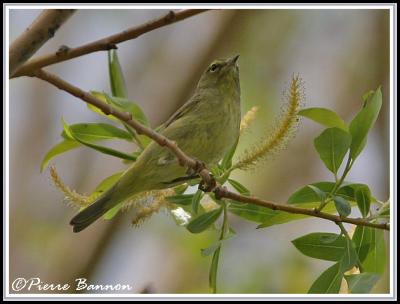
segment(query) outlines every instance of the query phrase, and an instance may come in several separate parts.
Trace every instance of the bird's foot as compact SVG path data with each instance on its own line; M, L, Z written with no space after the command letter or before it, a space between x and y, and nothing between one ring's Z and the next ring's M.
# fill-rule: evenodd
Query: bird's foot
M202 190L204 192L210 192L214 190L216 188L217 184L215 179L214 178L210 178L212 179L208 182L206 183L203 179L199 184L198 189Z

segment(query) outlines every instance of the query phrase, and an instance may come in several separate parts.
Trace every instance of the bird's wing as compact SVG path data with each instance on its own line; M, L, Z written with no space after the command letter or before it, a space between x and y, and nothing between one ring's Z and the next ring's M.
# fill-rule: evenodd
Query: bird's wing
M159 132L163 130L169 126L169 125L183 116L194 109L199 102L200 100L197 95L194 95L191 99L179 108L166 122L156 129L159 131Z

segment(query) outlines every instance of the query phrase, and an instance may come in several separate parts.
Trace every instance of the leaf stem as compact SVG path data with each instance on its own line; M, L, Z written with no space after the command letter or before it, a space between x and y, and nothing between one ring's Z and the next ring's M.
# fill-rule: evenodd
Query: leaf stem
M335 180L336 182L330 193L329 193L324 201L320 205L316 210L316 211L320 212L332 199L336 192L342 184L349 171L350 171L352 166L354 162L350 161L352 160L350 154L349 155L345 168L341 177L338 181L336 173L335 175Z

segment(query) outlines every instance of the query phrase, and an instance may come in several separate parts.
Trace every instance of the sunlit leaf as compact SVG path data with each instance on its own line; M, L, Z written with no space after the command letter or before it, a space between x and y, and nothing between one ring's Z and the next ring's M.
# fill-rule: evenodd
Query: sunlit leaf
M40 169L41 173L44 170L50 161L52 159L58 155L59 155L66 152L81 146L82 145L74 140L72 140L64 139L63 141L57 144L48 151L45 156L41 164Z
M350 154L353 160L357 158L365 146L369 132L376 120L380 111L382 104L382 93L380 88L378 88L373 95L371 94L367 97L368 99L365 103L365 105L359 112L351 122L349 128L350 133L352 137L352 140L350 148Z
M117 51L112 49L108 51L108 57L109 73L112 95L118 97L126 98L128 97L127 90L122 70L120 63L118 58Z
M299 111L298 115L306 117L329 128L334 127L336 127L346 131L348 130L348 128L344 121L337 115L337 113L331 110L324 108L306 108L308 109L303 109Z
M73 130L66 124L64 120L62 121L63 125L66 136L70 138L72 138L82 144L98 151L102 153L114 156L119 158L131 160L135 161L137 157L131 154L128 154L117 150L91 143L90 141L85 140L82 138L77 134L75 134Z
M105 140L116 139L120 139L130 141L132 140L132 136L127 132L112 125L103 123L81 123L69 125L69 129L71 129L74 135L78 136L80 138L85 141L93 142ZM63 137L67 139L71 139L64 130L61 135Z

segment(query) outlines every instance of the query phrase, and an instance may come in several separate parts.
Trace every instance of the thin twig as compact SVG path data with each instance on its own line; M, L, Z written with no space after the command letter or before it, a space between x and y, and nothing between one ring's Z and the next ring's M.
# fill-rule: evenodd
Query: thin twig
M132 27L119 33L73 48L63 47L54 53L34 58L21 66L11 78L23 76L31 76L35 70L57 63L98 51L104 51L117 48L116 45L125 41L134 39L145 33L185 19L208 10L206 9L187 9L174 12L175 11L170 11L165 15L156 19L135 27Z
M10 74L12 78L15 72L20 67L45 43L54 36L56 31L60 28L61 25L71 17L75 10L71 9L50 9L48 10L44 10L22 34L11 44L9 53Z
M218 185L206 167L200 162L188 156L179 148L175 142L156 132L144 126L135 120L130 113L120 111L96 98L88 93L52 74L42 70L37 70L34 74L37 78L41 79L74 96L98 108L107 115L111 114L135 129L138 134L144 134L162 146L169 149L178 158L180 165L187 167L192 169L200 175L208 191L213 191L218 198L228 198L239 202L253 204L276 210L297 214L302 214L325 219L337 223L343 222L357 225L373 227L375 228L389 230L389 224L385 223L372 223L360 218L344 218L330 214L316 211L318 210L301 208L285 204L279 204L263 200L253 197L245 196L228 191L225 187Z

